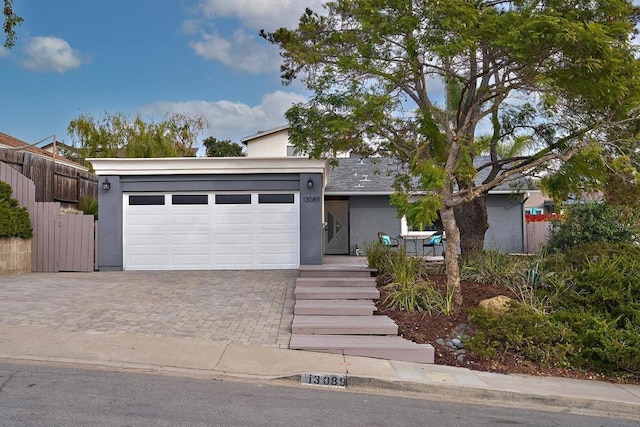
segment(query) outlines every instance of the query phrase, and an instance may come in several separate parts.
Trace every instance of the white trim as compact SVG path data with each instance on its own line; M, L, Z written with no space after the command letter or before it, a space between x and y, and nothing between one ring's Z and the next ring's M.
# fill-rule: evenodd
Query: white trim
M249 141L265 136L279 132L290 128L290 126L288 125L284 125L279 127L271 129L264 131L260 131L255 134L242 138L241 139L241 143L245 144L246 145Z
M177 175L216 174L254 174L277 173L318 173L323 174L325 185L328 181L330 171L329 162L324 160L313 160L306 158L291 157L277 158L248 158L244 157L228 158L216 158L208 157L204 158L187 157L183 158L99 158L87 159L92 163L95 173L100 176L109 175L125 176L138 175Z

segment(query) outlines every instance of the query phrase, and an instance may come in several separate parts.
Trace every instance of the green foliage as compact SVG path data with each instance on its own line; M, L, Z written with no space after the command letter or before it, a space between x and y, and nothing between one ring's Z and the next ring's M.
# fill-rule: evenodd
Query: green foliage
M381 272L385 268L386 264L386 259L391 253L392 249L388 246L383 245L378 241L373 242L364 242L364 252L367 259L367 263L369 268L375 269Z
M236 143L229 140L219 140L213 137L209 137L203 140L203 144L206 149L206 155L209 157L243 157L247 154L243 151L242 146Z
M14 13L13 8L13 0L4 0L4 4L3 11L4 19L3 30L5 34L5 39L4 46L6 49L10 49L14 47L16 38L15 27L23 22L23 18Z
M0 237L18 237L28 239L33 236L33 232L31 223L28 212L25 208L18 206L18 200L11 198L12 190L10 185L4 182L0 181Z
M635 238L633 226L628 222L621 222L620 212L613 207L601 201L589 201L568 206L565 219L553 222L550 236L546 245L549 251L561 252L578 246L582 244L602 242L614 243L631 242Z
M555 322L548 316L525 306L513 304L505 314L497 315L480 308L471 311L471 321L478 331L466 343L467 347L472 353L487 358L501 360L504 354L515 354L525 359L549 365L565 366L570 355L573 350L571 343L572 339L572 331L561 324Z
M514 304L505 315L495 315L480 309L473 311L472 322L477 327L477 334L469 341L469 349L478 355L489 358L498 358L507 353L515 353L529 360L580 369L587 369L614 376L627 376L640 377L640 259L640 247L633 244L621 244L617 250L614 244L591 243L579 246L562 254L554 254L544 260L538 259L530 267L526 274L527 280L520 283L529 283L527 290L533 298L546 303L546 310L537 310L534 304Z
M138 115L133 120L124 114L119 112L112 114L108 113L97 119L89 115L82 115L72 121L69 125L67 131L74 141L73 150L79 162L87 165L86 158L105 158L122 157L143 158L166 157L180 157L195 156L195 145L198 134L206 125L206 121L200 117L191 117L180 114L173 115L161 122L146 122Z
M395 250L377 243L366 242L365 247L365 253L367 257L369 267L378 269L385 285L386 296L382 303L387 306L410 312L424 312L429 315L440 313L448 315L453 312L453 290L448 288L444 294L438 290L427 279L425 262L419 257L407 255L405 248L401 247Z
M78 203L78 210L82 211L88 215L93 215L95 219L98 219L98 201L97 197L91 196L83 196Z
M486 250L471 254L465 259L461 268L461 276L466 279L482 283L497 285L505 285L518 275L520 267L517 260L513 257L497 250Z

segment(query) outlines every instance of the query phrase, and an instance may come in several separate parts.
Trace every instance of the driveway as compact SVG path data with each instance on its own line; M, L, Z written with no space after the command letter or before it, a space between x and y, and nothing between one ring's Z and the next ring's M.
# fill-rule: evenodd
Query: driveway
M293 314L293 293L297 270L260 271L174 271L66 273L33 273L0 278L0 325L35 326L90 333L114 333L166 337L182 337L266 347L287 348L290 340Z

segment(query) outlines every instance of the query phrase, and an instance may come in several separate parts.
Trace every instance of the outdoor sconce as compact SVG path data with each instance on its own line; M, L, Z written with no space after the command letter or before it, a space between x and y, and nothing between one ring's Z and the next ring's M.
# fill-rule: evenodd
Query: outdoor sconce
M310 177L307 182L307 188L312 189L314 186L314 182Z
M105 178L105 180L102 184L102 189L105 191L109 191L111 186L110 182L109 182L108 178Z

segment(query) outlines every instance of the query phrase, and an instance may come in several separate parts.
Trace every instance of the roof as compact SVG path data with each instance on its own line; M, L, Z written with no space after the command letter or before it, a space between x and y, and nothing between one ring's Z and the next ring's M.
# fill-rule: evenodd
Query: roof
M246 145L249 142L255 139L256 139L276 133L289 129L291 127L288 125L284 125L279 127L268 130L263 131L259 131L255 134L245 137L241 139L241 142Z
M362 159L355 157L337 159L338 165L332 169L330 181L325 190L326 195L389 195L394 192L393 185L394 178L403 166L398 160L389 158L378 158L374 157ZM514 181L521 183L521 178L515 178L496 187L489 192L493 194L508 193L518 193L526 191L526 185L513 186ZM490 167L480 170L476 179L476 183L480 183L489 175ZM473 159L476 167L484 165L490 161L488 156L480 156Z
M38 147L33 144L29 144L11 136L0 132L0 148L19 149L37 156L46 158L52 161L64 164L77 169L88 170L85 166L65 158L58 155L54 157L53 153L44 149Z

